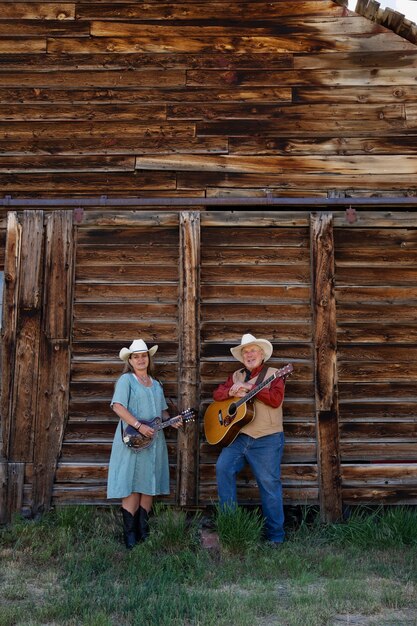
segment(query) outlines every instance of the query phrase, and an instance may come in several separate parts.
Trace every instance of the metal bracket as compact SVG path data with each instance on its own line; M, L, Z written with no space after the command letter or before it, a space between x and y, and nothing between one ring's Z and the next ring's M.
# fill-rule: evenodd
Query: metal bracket
M358 218L357 217L356 209L351 206L349 206L346 210L346 219L348 223L352 224L356 222Z

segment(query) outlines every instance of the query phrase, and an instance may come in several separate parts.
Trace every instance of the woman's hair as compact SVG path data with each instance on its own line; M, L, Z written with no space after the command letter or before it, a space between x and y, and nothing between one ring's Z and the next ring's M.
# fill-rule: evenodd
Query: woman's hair
M147 372L149 376L154 376L154 368L153 359L149 353L148 351L148 353L149 363L147 368ZM133 368L130 363L128 358L126 362L122 373L133 372L134 372Z

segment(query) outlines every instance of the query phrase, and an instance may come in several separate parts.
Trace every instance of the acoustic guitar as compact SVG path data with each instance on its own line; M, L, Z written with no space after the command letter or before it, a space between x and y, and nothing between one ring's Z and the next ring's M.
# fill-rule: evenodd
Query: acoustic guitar
M187 408L178 415L167 420L163 421L161 417L157 417L150 421L143 422L154 430L154 434L150 437L147 437L138 432L133 426L122 427L122 438L125 445L135 452L139 452L149 447L154 441L157 435L158 431L181 421L186 422L194 420L196 416L196 411L191 408Z
M211 403L206 410L204 417L204 429L207 442L212 445L222 444L223 445L229 445L235 439L242 427L251 422L255 416L255 409L253 404L249 405L251 399L276 378L285 378L292 373L294 368L292 364L289 364L277 371L258 385L242 398L232 398L222 401Z

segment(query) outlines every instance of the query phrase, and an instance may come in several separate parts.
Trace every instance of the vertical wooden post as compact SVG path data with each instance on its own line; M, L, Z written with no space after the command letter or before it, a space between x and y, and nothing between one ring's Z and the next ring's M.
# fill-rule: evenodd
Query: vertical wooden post
M200 212L181 212L180 217L180 260L179 343L179 374L178 395L180 408L198 407L199 395L199 375L198 371L199 353L199 299L200 287L199 283L200 251ZM189 422L178 433L177 478L177 501L182 506L197 504L198 478L198 422Z
M13 365L14 369L13 391L11 398L12 419L10 432L9 461L20 462L31 462L33 455L33 433L37 404L37 382L39 359L39 352L41 317L41 297L43 270L43 211L29 211L24 211L21 221L22 227L20 270L15 358Z
M7 226L4 273L4 287L2 316L1 373L1 399L0 403L1 411L0 452L0 525L9 522L12 514L15 510L16 504L9 501L9 466L8 462L11 424L12 419L11 404L13 385L14 365L17 325L17 306L21 244L21 229L15 212L9 212L7 219Z
M312 296L314 335L315 401L316 413L320 504L322 521L331 522L339 520L342 514L342 506L339 437L339 415L336 362L337 353L336 316L336 306L334 290L334 257L333 218L331 214L323 213L313 213L311 217L310 230L311 234Z
M2 443L3 456L1 476L2 486L0 491L1 507L4 511L1 521L9 521L13 512L20 512L23 502L23 489L26 464L32 462L33 450L33 432L37 403L37 374L38 370L41 315L41 296L43 269L43 211L24 211L20 226L14 213L9 213L6 249L6 282L5 296L2 362L3 368L3 380L1 405L2 413Z
M17 305L19 282L20 256L21 250L21 229L15 212L9 212L7 219L7 226L4 273L4 291L2 316L1 375L1 445L0 458L7 459L9 455L10 432L11 426L11 401L13 386L14 365L17 325Z
M33 513L36 517L50 507L56 467L61 447L68 415L70 368L70 348L74 255L74 245L72 211L55 211L47 216L45 250L45 287L43 301L43 309L44 313L42 329L38 389L38 409L34 435L35 444L34 453L32 503Z

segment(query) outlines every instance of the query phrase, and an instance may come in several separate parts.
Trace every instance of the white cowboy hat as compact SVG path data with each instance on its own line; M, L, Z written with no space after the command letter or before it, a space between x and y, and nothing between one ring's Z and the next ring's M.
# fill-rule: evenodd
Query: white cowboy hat
M132 343L128 348L122 348L119 353L119 358L123 361L127 361L130 357L132 353L139 352L148 352L151 357L158 349L158 345L153 346L152 348L148 348L145 342L141 339L135 339Z
M268 360L272 356L273 348L272 344L268 341L264 339L259 339L255 338L252 334L243 334L240 345L230 349L233 356L239 361L243 362L242 349L250 345L255 345L259 347L263 350L264 354L264 362Z

